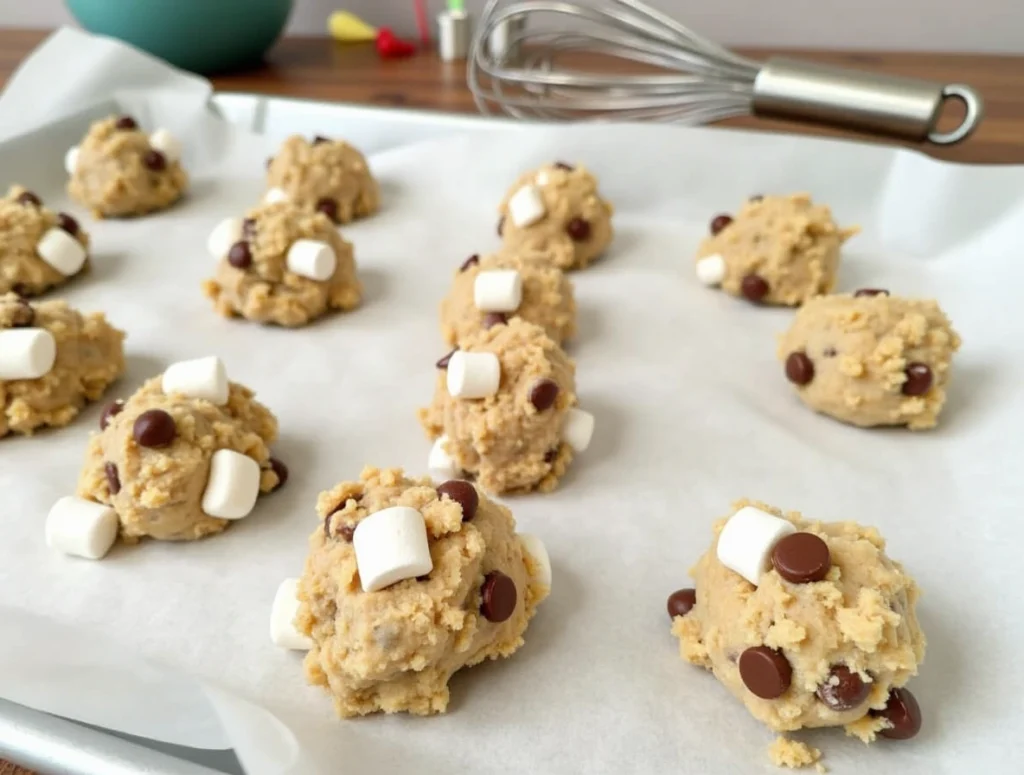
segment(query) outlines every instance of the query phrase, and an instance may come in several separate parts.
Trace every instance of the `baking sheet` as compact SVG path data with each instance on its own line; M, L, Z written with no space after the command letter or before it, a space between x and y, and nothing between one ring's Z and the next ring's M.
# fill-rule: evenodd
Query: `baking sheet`
M166 90L110 95L149 124L169 123L184 135L193 183L188 200L170 212L133 222L84 222L94 236L95 269L63 293L78 308L103 310L128 333L128 375L109 395L125 395L173 360L218 352L233 378L252 387L281 420L282 437L274 450L291 467L291 482L223 536L189 545L120 546L98 564L59 556L45 549L42 525L51 502L72 489L99 406L65 429L1 442L0 632L9 643L0 660L0 696L131 732L212 748L231 743L250 772L769 772L763 749L772 738L709 675L680 661L664 610L666 594L687 583L686 570L710 541L710 522L747 494L821 519L853 519L878 526L925 592L919 614L930 644L921 674L911 685L925 712L925 728L914 741L865 747L834 729L796 735L824 749L832 771L1012 772L1024 684L1017 654L1024 622L1013 578L1020 541L1022 396L1019 233L1024 217L1024 168L960 168L901 151L801 138L652 126L601 126L524 130L440 141L372 156L385 198L380 215L347 228L367 293L362 309L295 332L218 319L197 288L213 268L203 246L213 224L257 199L268 142L204 117L201 92ZM300 572L317 492L373 463L423 471L428 445L415 422L414 409L429 400L440 342L435 315L453 270L469 253L496 248L495 205L518 172L556 157L582 161L595 169L616 209L617 241L605 260L575 276L581 333L574 345L581 404L598 416L596 440L555 493L508 500L523 530L542 535L552 556L556 583L515 657L457 674L448 715L427 719L398 716L338 722L325 695L302 682L300 655L275 650L267 635L269 607L279 580ZM839 280L842 290L868 285L940 299L964 339L941 428L927 433L858 430L812 414L795 399L774 357L774 340L792 313L751 307L696 284L690 259L710 217L756 192L808 190L865 231L849 244ZM61 158L88 121L75 117L0 146L0 186L17 180L37 190L49 205L83 213L63 198Z

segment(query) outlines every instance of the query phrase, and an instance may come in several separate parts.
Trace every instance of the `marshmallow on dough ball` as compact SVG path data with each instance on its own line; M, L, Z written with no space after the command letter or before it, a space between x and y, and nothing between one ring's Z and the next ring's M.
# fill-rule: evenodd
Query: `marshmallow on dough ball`
M535 562L536 581L550 589L552 585L552 571L549 556L543 541L538 537L532 534L521 533L519 537L524 549Z
M717 253L700 259L697 261L695 270L698 280L703 284L707 286L715 286L720 285L725 278L726 274L726 265L723 257Z
M60 228L54 227L45 232L36 245L36 251L40 258L63 275L68 276L76 274L82 267L87 257L86 249L72 235Z
M159 128L152 133L149 137L151 147L162 153L170 162L177 162L181 159L182 149L180 141L168 130L163 128Z
M272 204L287 201L289 198L287 192L278 187L273 187L265 193L263 201L267 204Z
M309 651L313 644L311 639L297 630L294 621L299 606L299 602L297 597L298 579L293 578L283 580L277 590L272 607L270 625L270 636L273 644L284 649Z
M474 304L480 311L509 313L517 310L522 302L522 278L517 270L489 270L480 272L474 280Z
M0 331L0 380L20 380L37 379L49 373L52 369L56 359L57 350L55 337L47 330L42 328L15 328Z
M479 353L459 350L453 353L449 360L446 378L447 389L452 397L473 399L491 396L497 393L500 383L500 362L496 354L487 352Z
M210 234L207 241L207 249L211 256L216 259L224 258L234 244L240 240L242 233L242 220L235 218L228 218L221 221Z
M65 554L94 560L103 558L116 540L119 522L115 511L109 506L73 496L65 496L57 501L48 513L45 525L46 542L49 547Z
M595 418L593 414L574 407L569 409L563 425L561 434L562 440L577 452L584 452L589 446L595 429Z
M353 535L353 544L363 592L371 592L380 590L405 579L414 578L430 573L433 568L424 518L420 512L406 505L387 508L370 515L358 523Z
M174 363L165 370L162 379L162 391L167 394L179 393L194 398L207 400L217 405L226 405L229 395L229 384L225 367L221 359L215 356L206 357Z
M791 522L752 506L746 506L737 511L726 523L719 535L717 546L717 557L722 564L742 576L753 585L758 586L761 573L768 568L773 548L780 539L797 531Z
M64 160L65 171L70 175L74 175L77 168L80 151L78 146L72 146L66 153Z
M532 185L524 185L511 197L508 203L508 212L514 224L520 228L529 226L543 218L546 214L546 208L539 189Z
M337 267L337 257L331 246L325 242L307 239L301 239L294 242L288 250L286 261L288 270L295 274L317 281L326 281L332 277Z
M460 471L454 460L445 450L445 445L449 440L447 436L443 435L434 441L428 456L428 469L432 475L441 480L446 480L457 478Z
M259 464L251 457L232 450L222 449L215 452L211 458L209 475L201 503L202 511L208 516L231 520L244 518L252 512L259 494L261 473Z

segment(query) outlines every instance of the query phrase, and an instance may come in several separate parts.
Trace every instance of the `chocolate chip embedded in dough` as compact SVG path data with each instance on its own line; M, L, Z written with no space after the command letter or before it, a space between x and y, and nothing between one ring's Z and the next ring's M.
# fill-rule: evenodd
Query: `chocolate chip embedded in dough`
M475 487L467 481L461 480L448 480L436 488L439 498L447 497L460 505L462 513L462 521L466 522L472 520L477 510L479 502L479 496Z
M30 191L22 191L15 200L20 204L28 206L40 207L42 203L40 198L37 195Z
M173 417L164 410L154 409L142 413L136 419L133 426L133 437L139 445L151 448L161 448L170 445L176 437L176 427Z
M57 214L57 223L58 227L74 237L78 234L80 228L76 219L65 213L61 212Z
M745 686L754 694L763 699L775 699L784 694L791 684L792 668L786 657L780 652L765 646L757 646L743 650L738 662L739 672Z
M825 541L818 536L808 532L796 532L782 538L774 546L771 557L774 568L784 579L792 583L803 584L823 580L831 567L830 551Z
M251 265L252 261L251 251L247 242L240 241L233 244L229 250L227 256L227 260L230 265L238 269L246 269Z
M556 168L571 172L575 169L574 166L563 161L557 161L552 165Z
M124 400L115 400L115 401L107 405L101 414L99 422L101 430L105 430L114 416L120 413L124 408Z
M749 202L758 202L764 200L764 195L759 193L751 195L748 199Z
M110 493L114 495L118 494L121 488L121 484L117 467L113 462L106 462L104 465L104 471Z
M485 315L482 322L485 329L489 329L496 325L503 325L507 323L508 319L505 314L497 312L492 312Z
M269 462L270 468L274 471L278 478L278 482L274 489L275 492L287 483L289 476L289 470L284 462L274 457L269 457Z
M488 621L499 623L507 620L514 613L517 601L517 593L515 584L511 578L500 571L495 570L487 574L481 587L481 613Z
M844 665L840 664L833 667L828 678L818 686L816 693L819 699L830 709L839 712L856 708L866 700L871 690L871 683L864 681L857 672Z
M888 296L889 294L888 290L873 288L863 288L858 290L854 294L855 297L872 297L880 295Z
M349 543L352 542L355 529L355 525L344 525L338 530L338 535L345 541Z
M243 219L241 231L243 237L248 239L254 236L256 231L256 222L255 218L248 217Z
M762 301L769 291L769 285L765 279L758 275L752 273L743 277L741 283L741 292L744 297L754 303Z
M479 254L471 254L460 266L459 272L463 272L475 265L479 264Z
M10 313L10 328L23 328L32 326L35 321L35 310L25 299L18 299Z
M324 197L316 201L315 210L326 215L333 221L337 223L338 213L338 205L335 199Z
M566 231L573 241L578 242L583 242L589 239L591 235L591 227L588 221L580 217L574 217L568 223L566 227Z
M539 411L544 411L551 407L556 401L559 391L557 383L549 379L545 378L536 382L531 388L529 394L529 399L532 405Z
M920 708L913 694L907 688L894 688L890 692L885 708L880 711L872 711L872 715L881 716L889 721L890 726L878 732L883 737L900 740L912 738L919 732L922 724L922 717Z
M785 372L788 380L797 385L803 386L808 384L813 380L815 372L813 363L809 357L804 352L798 351L790 354L785 361Z
M670 618L687 615L696 604L696 590L692 588L685 588L674 592L667 598L667 610Z
M544 462L549 464L554 462L557 457L558 453L558 447L554 447L546 452L544 458Z
M717 235L734 221L731 215L725 214L719 214L712 219L709 226L710 233L713 235Z
M822 353L823 357L827 358L831 358L836 356L838 351L833 347L826 347Z
M907 365L905 370L906 380L903 384L901 390L904 395L913 396L919 396L928 392L932 385L933 381L933 373L928 365L918 362L914 362Z
M330 139L324 136L320 135L315 135L313 141L313 145L317 145L330 142Z
M450 360L454 353L458 351L458 348L454 348L436 362L436 366L438 369L447 370Z
M157 172L164 170L167 165L167 160L162 152L155 150L150 150L143 156L143 163L149 170Z
M115 128L122 130L132 130L137 129L138 126L136 121L131 117L126 115L118 118L115 124Z
M501 216L497 223L497 232L498 236L503 236L503 230L505 221L505 217Z

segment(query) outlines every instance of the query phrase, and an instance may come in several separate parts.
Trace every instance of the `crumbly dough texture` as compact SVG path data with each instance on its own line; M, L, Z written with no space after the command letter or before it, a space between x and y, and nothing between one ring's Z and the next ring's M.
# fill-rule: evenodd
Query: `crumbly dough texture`
M901 565L885 555L885 542L875 529L850 522L822 523L757 502L743 500L734 505L734 512L749 504L792 522L799 531L812 533L827 542L833 566L822 581L797 585L784 580L774 568L762 573L757 588L718 561L716 554L718 536L727 519L716 521L712 545L690 571L696 587L696 604L686 615L673 617L672 633L679 638L682 658L710 670L747 708L753 716L778 733L811 727L840 726L867 741L888 724L883 718L869 715L870 709L884 710L891 688L901 687L915 674L924 657L925 639L914 613L920 590ZM756 696L743 684L736 661L745 648L764 645L782 652L792 667L791 687L780 697L769 701ZM816 696L817 687L829 678L832 666L844 665L872 686L867 698L860 706L844 711L830 709Z
M500 207L499 232L507 248L515 250L528 249L546 254L553 265L564 270L584 268L604 253L613 238L612 216L614 211L612 205L601 197L598 191L598 180L585 167L578 165L569 170L555 164L549 164L521 176L507 193ZM523 185L538 185L545 205L546 214L542 219L526 227L517 227L509 216L508 207L509 200ZM582 218L589 227L589 235L584 239L573 239L567 230L573 218ZM543 184L537 183L539 175L548 181Z
M820 750L809 745L780 735L769 747L768 752L769 758L775 766L797 769L814 765L818 773L823 773L827 771L819 762L822 754Z
M178 161L166 160L166 167L161 170L150 170L142 161L151 148L147 134L140 129L121 129L116 126L119 117L113 116L93 123L80 145L77 165L68 185L70 195L88 208L96 218L138 216L165 209L181 198L188 184L188 177Z
M27 191L24 187L15 185L10 188L6 196L0 199L0 295L13 291L24 297L34 297L71 279L44 261L36 251L36 246L45 233L58 225L58 214L44 207L19 203L17 198ZM81 227L73 236L88 252L90 242L89 235ZM79 273L88 269L89 261L88 257Z
M204 281L203 289L219 313L227 317L241 316L249 320L289 327L303 326L331 310L349 310L359 305L363 288L357 278L352 245L341 237L336 228L325 214L300 209L290 202L257 206L245 215L251 224L244 237L249 246L253 262L245 269L233 267L224 255L218 262L215 278ZM323 282L291 273L287 267L287 254L292 244L301 238L329 243L336 256L337 266L333 276Z
M801 400L814 410L858 426L904 425L914 430L934 427L945 400L952 357L962 342L936 301L908 299L884 295L868 296L833 295L812 299L798 311L790 328L779 340L778 357L784 362L792 352L804 352L814 365L814 378L806 385L794 386ZM902 391L907 365L921 362L931 369L933 380L931 388L921 396L904 395Z
M768 293L760 300L763 304L798 306L814 296L831 292L835 284L842 243L858 232L859 228L841 228L835 223L827 206L815 204L807 194L767 196L746 202L735 216L733 221L716 235L706 238L700 245L697 260L713 254L721 255L725 262L726 272L721 288L734 296L743 297L741 286L744 277L751 274L759 275L768 284Z
M87 402L98 400L110 384L123 374L125 367L123 348L124 333L109 324L102 313L83 315L60 300L30 303L21 300L15 293L0 295L0 330L24 323L26 304L33 310L31 327L47 329L54 337L57 347L55 364L48 374L33 380L0 380L0 406L4 407L0 420L0 438L12 432L28 435L43 426L60 427L70 424Z
M541 327L552 340L561 344L576 334L576 307L572 283L561 270L546 260L545 254L529 250L519 251L508 251L481 257L478 263L456 272L451 290L441 304L441 329L446 342L453 346L484 328L484 320L487 314L476 307L474 300L474 286L477 276L483 271L514 269L519 272L522 282L522 302L516 311L506 315L519 317Z
M269 446L277 437L277 420L271 412L255 400L250 389L231 382L228 403L222 406L180 394L164 395L161 376L150 379L126 401L121 412L113 416L105 429L90 438L78 486L78 496L114 507L120 521L120 537L130 544L143 537L174 541L197 539L223 531L231 521L205 515L200 507L213 453L221 449L235 450L256 460L262 468L260 488L264 494L276 488L280 480L270 464ZM161 449L140 446L133 438L133 425L140 414L155 409L166 411L174 418L177 434L172 443ZM108 463L115 466L121 489L113 494L106 468Z
M310 142L299 134L286 139L269 165L267 176L267 188L281 188L298 207L313 211L323 199L333 200L336 206L336 221L343 224L375 213L380 207L379 187L363 155L354 147L341 140L324 140Z
M481 399L452 398L447 389L445 370L439 370L434 398L430 406L418 412L421 423L431 439L447 435L446 451L464 472L473 476L485 491L500 493L553 490L567 470L573 456L572 448L560 439L561 428L569 409L577 404L574 362L539 327L520 318L512 318L506 325L497 325L468 337L460 348L469 352L492 352L498 356L501 368L500 387L495 395ZM541 379L550 379L559 386L554 405L539 412L530 401L530 389Z
M339 716L348 717L381 711L391 713L405 711L419 715L445 712L449 701L448 680L457 670L491 659L509 656L523 644L523 634L538 604L550 590L538 581L538 568L517 537L511 511L481 495L473 520L462 522L462 508L450 498L439 498L430 478L410 479L399 469L367 468L356 482L343 482L318 496L318 523L309 540L310 551L298 588L299 608L295 622L297 629L312 638L313 646L305 658L305 674L311 684L323 686L332 696ZM344 535L370 514L392 506L409 506L422 512L426 523L433 569L426 577L404 580L377 592L362 592L353 545ZM481 615L481 585L486 574L497 570L513 579L517 594L515 610L507 620L495 624Z

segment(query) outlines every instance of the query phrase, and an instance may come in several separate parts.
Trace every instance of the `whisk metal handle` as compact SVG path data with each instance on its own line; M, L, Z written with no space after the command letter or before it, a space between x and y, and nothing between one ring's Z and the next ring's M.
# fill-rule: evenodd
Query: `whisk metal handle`
M958 84L944 85L917 79L869 73L783 58L768 59L755 77L753 91L753 112L758 115L811 121L943 145L956 143L967 137L981 120L983 112L982 98L969 86ZM950 132L938 133L936 123L944 101L951 98L962 100L966 114L960 125Z

